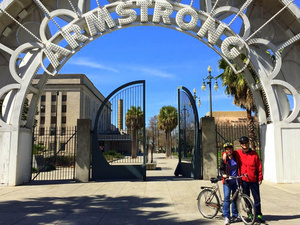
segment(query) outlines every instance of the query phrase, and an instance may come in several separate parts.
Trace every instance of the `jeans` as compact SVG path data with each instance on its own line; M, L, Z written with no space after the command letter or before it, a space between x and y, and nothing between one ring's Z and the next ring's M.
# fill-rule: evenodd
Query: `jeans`
M229 184L228 186L224 184L223 187L224 195L223 212L223 216L229 218L230 218L230 195L235 193L237 186L235 180L234 182L229 182ZM233 218L238 216L238 213L236 205L236 197L232 203L232 207L231 209Z
M258 215L262 215L261 209L260 192L259 187L259 183L257 182L250 182L242 181L243 191L243 192L249 196L250 196L250 189L254 200L254 203L257 216Z

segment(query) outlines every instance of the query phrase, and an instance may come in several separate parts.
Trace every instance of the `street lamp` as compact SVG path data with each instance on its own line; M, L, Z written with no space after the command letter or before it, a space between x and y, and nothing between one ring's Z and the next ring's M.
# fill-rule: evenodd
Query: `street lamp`
M186 105L184 102L183 107L183 108L180 113L182 117L182 110L183 112L184 129L184 134L183 132L184 136L184 157L187 157L187 153L186 138L186 117L189 117L189 113L187 107L186 109Z
M56 91L56 102L55 117L56 117L55 124L55 138L54 143L55 147L54 151L56 155L57 152L57 124L58 126L57 122L57 118L58 114L57 115L58 107L58 101L59 91Z
M198 105L200 108L201 104L200 97L199 98L196 94L196 89L194 88L193 90L194 96L193 96L195 100L198 98Z
M201 88L204 92L206 89L206 87L205 80L209 80L206 82L209 86L209 98L210 112L209 116L212 117L212 102L211 85L211 80L214 79L215 81L214 89L217 91L218 89L218 85L217 81L218 77L213 77L211 74L212 69L210 65L207 70L208 70L209 74L206 78L203 78L203 83L201 87Z

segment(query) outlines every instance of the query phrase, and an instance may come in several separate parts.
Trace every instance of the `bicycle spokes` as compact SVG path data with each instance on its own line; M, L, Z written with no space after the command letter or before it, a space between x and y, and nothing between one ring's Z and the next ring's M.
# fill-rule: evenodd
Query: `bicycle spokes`
M255 209L253 204L250 198L246 195L242 195L238 198L237 202L237 206L239 214L243 222L246 224L252 225L254 223L255 217Z
M211 190L210 189L206 189L201 192L200 193L198 199L198 208L201 214L206 218L213 218L217 213L220 207L219 200L215 193Z

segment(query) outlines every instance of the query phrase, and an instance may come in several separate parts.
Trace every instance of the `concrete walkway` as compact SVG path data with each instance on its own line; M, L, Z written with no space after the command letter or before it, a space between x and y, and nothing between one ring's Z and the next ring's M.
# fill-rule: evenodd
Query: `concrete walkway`
M34 184L11 187L0 187L0 224L71 224L89 225L100 224L144 225L151 224L184 224L188 225L195 224L209 224L223 225L223 218L219 215L213 219L204 219L198 211L196 199L202 185L209 185L209 181L202 181L173 176L178 159L165 159L164 154L155 155L158 169L154 171L147 171L147 181L109 181L82 183ZM300 224L300 184L274 184L265 181L261 186L262 204L262 209L265 218L269 224L278 224L296 225ZM235 224L244 224L240 222Z

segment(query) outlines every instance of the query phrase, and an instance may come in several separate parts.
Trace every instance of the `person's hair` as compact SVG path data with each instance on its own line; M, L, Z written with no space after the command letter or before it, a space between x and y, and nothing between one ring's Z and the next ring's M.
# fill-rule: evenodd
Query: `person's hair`
M249 142L249 138L245 136L243 136L239 138L239 142L241 143L242 142Z

